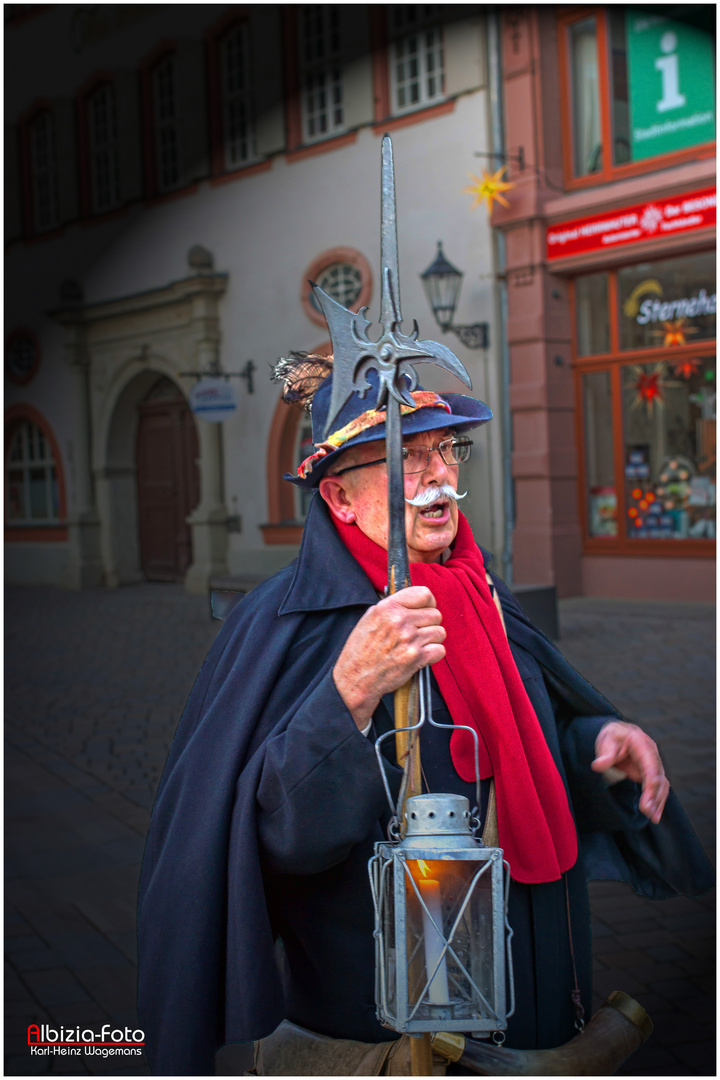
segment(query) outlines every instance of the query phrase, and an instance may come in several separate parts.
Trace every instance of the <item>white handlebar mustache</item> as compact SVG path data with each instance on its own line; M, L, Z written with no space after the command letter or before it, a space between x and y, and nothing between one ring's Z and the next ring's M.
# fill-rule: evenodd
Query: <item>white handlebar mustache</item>
M419 492L413 499L406 498L405 502L412 506L423 508L442 501L451 500L458 501L466 496L467 492L459 494L453 486L445 485L428 487Z

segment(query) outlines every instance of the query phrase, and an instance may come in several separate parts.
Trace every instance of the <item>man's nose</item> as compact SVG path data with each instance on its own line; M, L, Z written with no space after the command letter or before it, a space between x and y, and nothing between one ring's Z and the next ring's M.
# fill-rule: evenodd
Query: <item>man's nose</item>
M423 480L427 482L435 481L440 485L447 482L450 474L450 470L443 459L439 449L435 449L430 453L423 475Z

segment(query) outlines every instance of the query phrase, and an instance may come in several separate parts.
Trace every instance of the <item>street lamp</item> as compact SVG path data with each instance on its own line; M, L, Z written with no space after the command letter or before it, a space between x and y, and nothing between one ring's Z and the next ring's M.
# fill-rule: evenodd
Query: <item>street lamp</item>
M445 332L452 330L467 348L487 348L489 343L488 324L484 322L470 325L451 325L461 285L463 274L446 259L442 250L442 242L438 240L438 250L434 261L420 276L434 316L441 329Z

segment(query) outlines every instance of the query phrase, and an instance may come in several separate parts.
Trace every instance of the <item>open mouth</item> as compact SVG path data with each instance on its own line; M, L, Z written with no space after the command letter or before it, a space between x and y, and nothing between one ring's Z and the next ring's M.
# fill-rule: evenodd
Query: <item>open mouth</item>
M420 515L425 519L433 520L442 518L448 509L449 505L449 501L444 501L440 502L436 502L420 510Z

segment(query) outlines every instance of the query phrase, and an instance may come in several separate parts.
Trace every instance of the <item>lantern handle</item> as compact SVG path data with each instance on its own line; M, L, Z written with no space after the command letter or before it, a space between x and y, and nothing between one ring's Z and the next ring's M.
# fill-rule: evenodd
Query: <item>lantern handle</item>
M419 700L421 717L426 713L431 726L453 730L465 730L472 735L474 742L475 779L476 793L476 804L471 816L477 821L476 829L480 825L481 787L479 768L479 737L475 729L466 725L450 724L442 724L434 721L432 714L430 686L430 675L429 668L425 667L419 671Z
M479 769L479 734L471 727L466 725L442 724L434 721L432 714L429 667L426 666L418 671L419 707L419 718L416 724L391 730L378 737L375 743L375 751L386 796L394 818L399 819L398 808L393 801L384 765L384 760L381 753L381 745L384 740L401 732L412 732L422 727L427 719L432 727L454 730L464 730L472 734L474 745L475 779L476 795L476 805L472 812L472 817L479 823L479 816L481 801L481 783ZM398 807L403 802L402 792Z
M401 732L411 732L419 729L426 721L422 691L419 696L419 719L417 723L411 726L394 728L378 737L375 743L375 751L386 796L394 819L398 820L398 810L404 800L402 789L398 805L394 803L385 771L384 762L380 748L384 740Z

